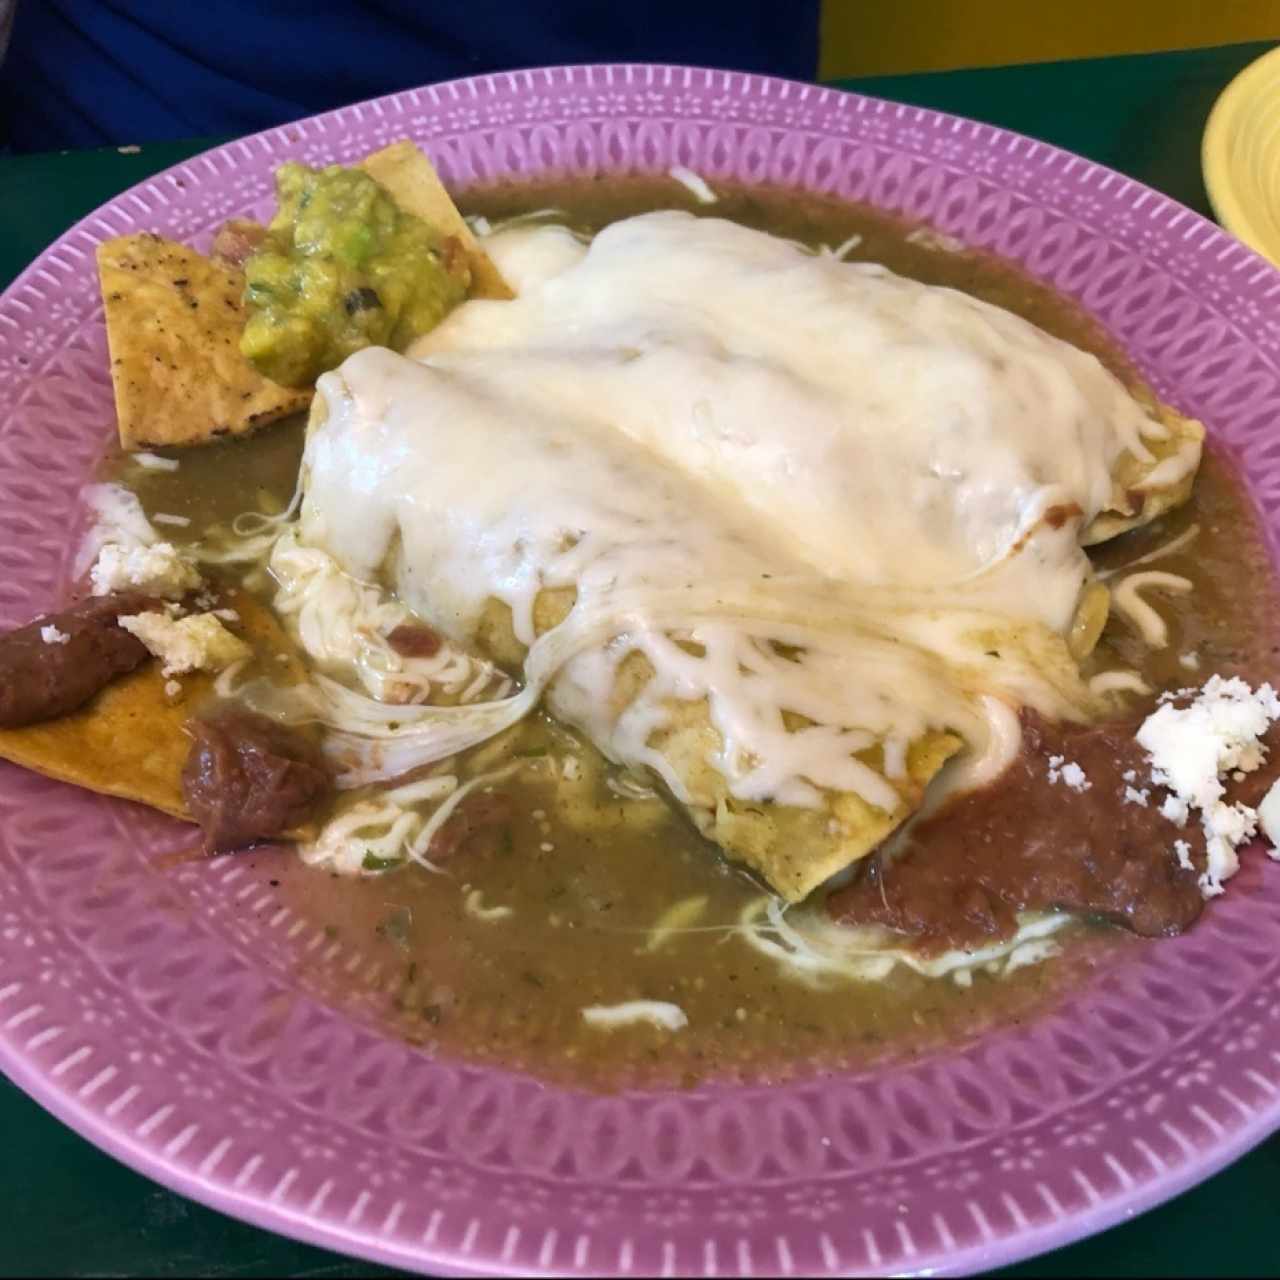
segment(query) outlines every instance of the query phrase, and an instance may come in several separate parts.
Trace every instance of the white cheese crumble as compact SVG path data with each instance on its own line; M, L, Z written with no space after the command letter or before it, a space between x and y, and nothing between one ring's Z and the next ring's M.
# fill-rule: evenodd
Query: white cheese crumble
M1076 792L1081 793L1091 788L1092 784L1088 779L1081 766L1073 762L1068 762L1062 766L1061 775L1063 783Z
M138 590L167 599L178 599L201 584L200 576L192 565L168 542L158 542L151 545L127 547L113 542L102 547L90 573L93 594L100 596L123 590Z
M177 679L168 679L164 686L164 691L167 697L172 699L178 697L182 691L182 685Z
M94 521L79 550L74 571L77 577L89 571L92 594L100 596L121 590L138 590L167 599L176 599L201 586L201 577L191 562L170 543L162 541L134 493L118 484L99 484L86 487L81 496L87 508L94 513ZM188 518L161 514L155 519L168 524L189 523Z
M1167 700L1141 724L1136 736L1152 760L1151 781L1173 793L1161 806L1162 815L1181 827L1192 809L1198 810L1206 842L1207 864L1198 884L1206 898L1223 893L1223 883L1239 870L1238 847L1256 833L1260 814L1244 804L1230 804L1224 799L1226 774L1254 772L1264 761L1267 748L1260 738L1280 715L1280 699L1268 683L1255 690L1239 678L1224 679L1216 674L1197 692L1186 707L1177 707Z
M1079 794L1091 788L1092 784L1079 764L1066 761L1064 757L1059 755L1053 755L1048 758L1048 777L1050 782L1055 784L1060 781L1065 785Z
M1188 651L1180 655L1178 661L1183 668L1190 670L1198 670L1200 666L1200 660L1198 654L1193 651Z
M1174 850L1179 866L1186 870L1195 870L1190 855L1190 846L1188 842L1179 838L1174 843Z
M67 645L71 639L70 635L61 631L54 625L46 625L41 628L41 638L44 643L50 645Z
M1273 784L1259 805L1257 810L1259 825L1272 847L1268 852L1273 859L1280 859L1280 781Z
M217 618L207 613L174 619L161 612L147 611L138 614L121 616L118 624L140 639L150 652L162 661L162 674L167 677L198 670L219 671L252 654L249 646L225 628Z
M1130 785L1125 787L1123 798L1126 803L1134 804L1147 808L1149 800L1149 789L1145 788L1139 789Z
M74 570L76 578L86 573L106 544L115 543L125 547L148 546L160 540L136 495L121 485L104 483L86 486L81 496L86 508L93 514L94 519L77 554Z
M649 1000L636 1000L610 1006L591 1006L582 1008L582 1018L592 1027L608 1030L626 1026L647 1023L660 1029L674 1032L682 1029L688 1025L688 1017L680 1007L669 1002Z

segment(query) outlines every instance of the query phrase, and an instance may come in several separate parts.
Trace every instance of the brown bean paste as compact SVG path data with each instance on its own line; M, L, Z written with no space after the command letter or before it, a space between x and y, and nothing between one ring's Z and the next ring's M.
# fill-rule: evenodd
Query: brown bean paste
M914 824L901 842L866 859L854 881L827 900L832 917L849 924L879 924L935 950L975 947L1015 933L1017 912L1060 910L1107 920L1148 938L1181 933L1197 919L1205 903L1197 881L1205 866L1205 837L1195 818L1178 827L1159 810L1168 792L1149 783L1150 761L1135 736L1142 717L1089 726L1047 722L1031 712L1022 713L1023 743L1016 761L988 786L954 797L932 815ZM1262 768L1230 785L1227 798L1255 806L1280 772L1280 755L1272 752ZM1051 762L1055 759L1079 765L1087 785L1072 789ZM1174 849L1178 840L1186 842L1189 866L1181 864Z

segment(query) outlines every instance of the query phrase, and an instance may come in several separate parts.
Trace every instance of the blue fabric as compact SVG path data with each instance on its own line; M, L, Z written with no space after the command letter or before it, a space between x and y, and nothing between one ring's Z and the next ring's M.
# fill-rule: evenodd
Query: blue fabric
M819 0L650 0L622 5L614 0L564 0L542 5L525 0L112 0L18 0L12 40L0 77L0 127L14 150L40 150L120 144L216 134L249 132L344 104L436 80L494 70L585 61L671 61L812 79L816 72Z

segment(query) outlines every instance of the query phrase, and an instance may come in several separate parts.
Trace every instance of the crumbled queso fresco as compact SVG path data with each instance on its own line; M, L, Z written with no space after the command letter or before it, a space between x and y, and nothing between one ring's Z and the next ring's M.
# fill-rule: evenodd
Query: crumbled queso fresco
M217 672L251 655L249 646L225 628L219 619L209 612L175 619L157 611L146 611L135 615L124 615L119 618L119 625L139 638L150 652L162 661L162 675L167 678L197 670Z
M1067 761L1061 755L1053 755L1048 758L1049 767L1048 772L1049 781L1056 784L1060 781L1072 790L1081 793L1091 788L1092 784L1079 764Z
M1199 882L1202 893L1208 898L1223 893L1223 883L1239 870L1238 848L1261 829L1272 845L1271 856L1280 858L1280 783L1274 785L1256 811L1245 804L1226 802L1224 777L1240 778L1262 766L1268 750L1261 738L1280 716L1280 698L1268 683L1253 689L1241 679L1214 676L1199 690L1192 688L1161 696L1161 705L1141 725L1135 737L1151 758L1151 783L1170 792L1160 805L1160 813L1177 827L1185 826L1193 810L1198 813L1206 841L1207 864ZM1185 840L1176 840L1171 847L1181 866L1190 867L1190 848ZM1128 787L1126 798L1137 789Z
M70 641L70 635L61 631L55 625L46 625L41 628L41 639L45 644L54 645L67 645Z
M127 546L111 543L104 546L91 570L92 594L105 595L117 591L135 589L167 599L178 599L188 592L199 587L201 580L195 569L169 542L159 542L146 546Z

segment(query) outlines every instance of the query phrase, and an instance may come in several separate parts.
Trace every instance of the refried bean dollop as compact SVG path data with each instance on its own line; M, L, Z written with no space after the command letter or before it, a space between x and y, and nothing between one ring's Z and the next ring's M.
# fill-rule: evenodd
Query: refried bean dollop
M977 947L1014 934L1018 911L1055 909L1105 919L1147 938L1181 933L1195 921L1205 904L1197 880L1205 864L1205 840L1198 821L1178 827L1159 812L1166 792L1149 784L1150 760L1134 736L1142 718L1092 725L1052 723L1024 710L1022 750L1012 765L990 785L956 797L913 827L899 848L867 858L853 883L831 895L827 908L835 919L848 924L880 924L933 950ZM1255 806L1280 772L1280 756L1273 751L1262 768L1229 786L1229 798ZM1078 765L1089 785L1076 791L1050 775L1053 756ZM1191 868L1180 865L1173 846L1178 839L1188 843Z
M304 733L245 709L229 706L207 718L190 721L193 742L182 776L184 796L192 815L204 831L206 847L210 853L237 850L281 835L315 818L331 796L332 782L318 749Z
M143 596L122 593L86 599L0 636L0 728L16 728L64 716L84 705L111 681L135 669L150 656L142 642L117 624L120 615L140 612L155 603Z

